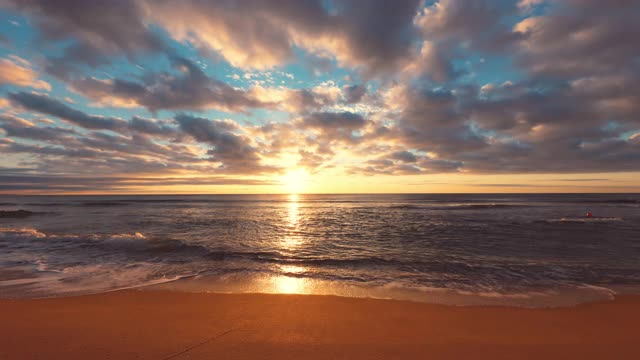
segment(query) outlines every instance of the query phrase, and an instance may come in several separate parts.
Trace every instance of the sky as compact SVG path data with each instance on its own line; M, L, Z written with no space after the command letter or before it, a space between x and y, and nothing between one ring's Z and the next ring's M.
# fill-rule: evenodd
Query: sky
M639 1L563 0L439 0L435 1L241 0L228 1L182 0L0 0L0 194L261 193L640 192L640 5Z

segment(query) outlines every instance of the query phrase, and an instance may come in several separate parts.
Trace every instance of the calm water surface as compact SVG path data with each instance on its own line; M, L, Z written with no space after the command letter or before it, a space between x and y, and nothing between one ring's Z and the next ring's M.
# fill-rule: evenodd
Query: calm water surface
M135 196L0 196L0 211L27 210L22 214L7 212L0 220L0 297L35 297L83 294L147 285L189 291L307 293L378 297L460 304L508 304L526 306L552 306L604 299L622 291L636 292L640 285L640 194L539 195L484 195L297 195ZM582 217L589 210L595 218Z

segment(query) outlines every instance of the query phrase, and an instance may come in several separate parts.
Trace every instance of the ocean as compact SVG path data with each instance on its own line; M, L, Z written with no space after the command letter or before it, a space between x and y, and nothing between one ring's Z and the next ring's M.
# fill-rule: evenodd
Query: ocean
M608 299L617 293L640 293L640 194L428 194L342 195L22 196L0 196L0 298L30 298L77 295L140 287L184 291L294 293L387 298L461 305L476 304L536 307L561 306ZM594 217L584 217L589 210Z

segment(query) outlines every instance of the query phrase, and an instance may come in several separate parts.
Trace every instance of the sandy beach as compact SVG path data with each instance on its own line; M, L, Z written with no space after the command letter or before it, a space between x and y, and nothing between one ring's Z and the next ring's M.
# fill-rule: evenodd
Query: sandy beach
M247 294L215 294L128 290L102 294L64 298L21 300L0 300L0 359L419 359L578 359L640 359L638 324L640 318L640 296L620 296L613 301L550 309L534 309L472 306L462 307L399 301L323 296Z

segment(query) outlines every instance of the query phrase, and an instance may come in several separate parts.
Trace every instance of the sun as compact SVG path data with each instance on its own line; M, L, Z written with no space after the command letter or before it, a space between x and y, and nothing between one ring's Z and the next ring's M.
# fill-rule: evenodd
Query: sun
M300 193L304 191L309 177L305 169L294 169L289 171L285 174L281 180L281 182L284 186L285 192L292 194L296 194Z

